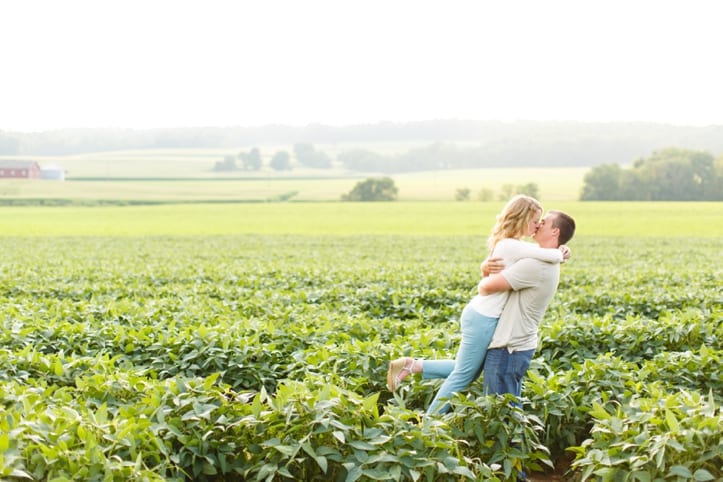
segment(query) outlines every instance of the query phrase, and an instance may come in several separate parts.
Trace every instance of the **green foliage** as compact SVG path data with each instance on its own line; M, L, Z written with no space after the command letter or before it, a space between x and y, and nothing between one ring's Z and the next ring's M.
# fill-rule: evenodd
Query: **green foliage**
M493 200L494 198L494 192L492 189L486 188L482 188L478 193L477 198L479 201L484 202L489 202Z
M331 158L324 152L315 148L312 144L304 143L296 143L293 148L295 156L299 163L307 167L316 168L327 169L331 167Z
M461 448L464 454L471 459L477 459L484 462L484 468L476 472L489 476L496 472L501 472L503 480L516 479L516 474L524 470L540 471L553 465L549 458L549 449L540 442L539 435L544 432L544 426L540 418L516 405L512 396L508 395L504 397L469 397L457 396L452 401L452 410L445 417L452 427L455 437L466 442Z
M571 448L578 455L572 467L581 472L580 480L631 480L635 481L662 480L685 480L708 481L719 480L723 458L723 414L713 398L712 392L709 396L683 391L675 394L655 393L652 398L633 397L625 404L607 409L595 403L589 412L594 421L590 437L581 446Z
M455 200L458 201L468 201L470 198L471 194L471 190L468 188L458 188L455 193Z
M708 152L688 150L676 148L668 148L653 153L650 157L637 159L632 170L623 170L618 164L606 164L592 168L585 176L581 200L633 200L668 201L723 201L723 172L716 168L713 156Z
M480 236L236 236L0 237L0 384L0 478L12 480L174 480L178 481L291 480L512 480L520 466L532 471L559 470L567 453L575 457L570 477L604 480L618 470L632 480L715 480L720 478L722 319L718 238L575 238L572 259L563 265L561 283L541 329L541 346L523 386L522 410L501 398L483 397L479 381L451 400L454 410L440 418L421 417L440 383L412 380L393 396L384 387L388 360L404 355L431 358L452 358L459 343L458 316L473 293L484 252Z
M619 164L604 164L593 168L585 175L584 179L585 183L582 190L581 200L617 200L621 199L620 190L621 179L623 171Z
M230 155L226 155L222 161L217 161L214 166L213 170L219 172L229 171L233 171L237 170L236 162L236 158Z
M262 164L261 154L259 148L253 148L247 152L243 151L238 154L238 159L242 161L242 169L248 171L256 171L260 169Z
M390 163L388 158L380 154L370 150L357 148L341 152L337 157L338 159L346 169L355 171L378 172L389 172Z
M342 201L365 202L392 201L396 200L398 189L392 179L387 176L382 178L369 178L363 181L358 182L350 192L342 196Z
M539 199L539 188L536 183L530 182L530 183L519 185L506 184L501 187L501 191L498 197L499 201L505 201L505 202L515 195L520 194L525 194Z
M291 170L290 157L289 152L283 151L277 151L272 157L270 164L271 168L278 171Z

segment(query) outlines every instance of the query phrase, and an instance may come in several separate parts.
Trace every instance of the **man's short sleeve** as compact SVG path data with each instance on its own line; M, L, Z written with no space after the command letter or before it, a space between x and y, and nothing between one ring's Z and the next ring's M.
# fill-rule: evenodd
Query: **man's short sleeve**
M530 258L524 258L522 259L500 273L507 281L510 285L512 289L516 291L538 285L540 281L541 272L540 267L541 261Z

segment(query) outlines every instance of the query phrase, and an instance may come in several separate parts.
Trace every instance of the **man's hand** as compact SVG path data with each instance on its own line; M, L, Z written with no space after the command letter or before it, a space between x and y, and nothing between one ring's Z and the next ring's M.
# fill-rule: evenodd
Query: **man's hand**
M492 274L495 274L501 272L505 266L502 258L497 257L495 258L488 258L483 261L480 267L482 277L486 277Z

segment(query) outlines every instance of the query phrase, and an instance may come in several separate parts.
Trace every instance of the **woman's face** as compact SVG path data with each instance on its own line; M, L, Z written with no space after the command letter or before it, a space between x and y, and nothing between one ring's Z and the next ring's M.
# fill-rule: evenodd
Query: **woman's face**
M530 237L534 235L539 227L542 215L542 210L537 210L532 218L528 224L526 233L525 234L526 237Z

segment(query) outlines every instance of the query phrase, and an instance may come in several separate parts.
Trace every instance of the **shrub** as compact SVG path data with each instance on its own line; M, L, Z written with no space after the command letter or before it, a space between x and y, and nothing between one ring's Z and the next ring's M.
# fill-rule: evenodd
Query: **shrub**
M376 201L393 201L397 199L398 189L393 180L387 176L382 178L369 178L364 181L359 181L350 192L342 196L342 201L359 201L363 202Z

